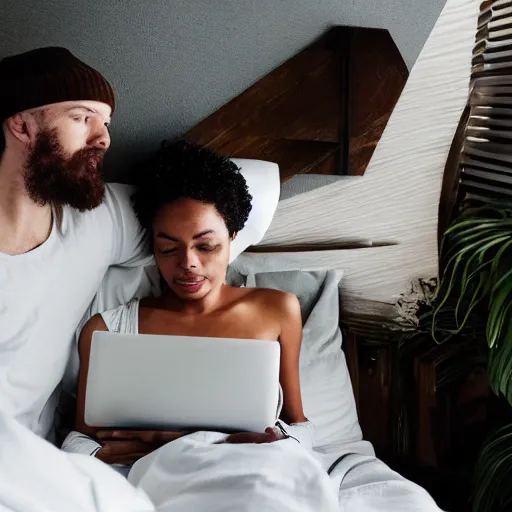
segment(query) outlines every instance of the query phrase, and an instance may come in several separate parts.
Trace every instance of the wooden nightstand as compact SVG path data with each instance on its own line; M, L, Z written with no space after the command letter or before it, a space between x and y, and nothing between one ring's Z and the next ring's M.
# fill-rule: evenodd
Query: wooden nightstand
M350 332L345 332L344 344L363 436L374 445L378 457L405 476L428 489L441 506L449 510L467 510L473 464L488 428L487 413L489 390L485 369L485 362L476 352L473 346L454 340L439 346L426 336L405 342L402 346L369 343Z

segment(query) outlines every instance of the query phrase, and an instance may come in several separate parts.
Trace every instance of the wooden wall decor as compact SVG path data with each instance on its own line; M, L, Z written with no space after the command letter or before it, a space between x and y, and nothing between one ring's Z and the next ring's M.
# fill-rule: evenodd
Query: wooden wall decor
M510 141L512 137L512 100L510 92L512 84L512 62L510 24L511 2L486 1L481 6L473 51L472 70L467 104L454 137L451 150L445 169L439 211L439 239L456 216L463 201L469 201L480 204L497 204L507 206L512 205L512 163L510 159Z
M277 68L198 124L185 134L185 138L231 157L261 159L279 163L282 182L297 174L309 173L320 174L363 174L405 84L408 74L407 67L387 30L349 27L334 27L317 41Z

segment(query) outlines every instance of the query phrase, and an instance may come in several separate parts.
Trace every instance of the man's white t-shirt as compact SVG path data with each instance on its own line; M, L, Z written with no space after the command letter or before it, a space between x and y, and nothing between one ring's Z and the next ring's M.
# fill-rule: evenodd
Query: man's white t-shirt
M141 229L130 203L131 186L110 183L106 188L105 200L99 207L89 212L82 213L65 206L59 220L55 214L50 236L42 245L27 253L13 256L0 253L0 409L42 437L49 436L53 420L58 386L63 376L74 341L75 330L96 293L110 265L140 266L148 259Z

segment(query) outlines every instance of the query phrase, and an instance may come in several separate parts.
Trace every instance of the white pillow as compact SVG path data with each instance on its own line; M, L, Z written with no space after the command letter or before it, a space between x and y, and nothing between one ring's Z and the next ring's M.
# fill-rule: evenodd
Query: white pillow
M316 425L316 437L315 448L361 441L362 433L358 421L353 392L344 354L342 350L342 336L339 327L339 296L338 285L341 278L340 273L334 270L305 272L298 270L292 271L262 272L246 275L246 286L278 289L293 293L298 297L303 315L303 338L300 361L301 388L305 414ZM233 266L232 271L236 270L236 261Z
M278 164L259 160L233 158L231 161L240 168L241 173L245 179L249 192L253 196L252 204L252 208L245 226L231 243L230 258L233 260L248 247L256 244L261 241L269 227L274 215L279 200L280 190L280 177Z

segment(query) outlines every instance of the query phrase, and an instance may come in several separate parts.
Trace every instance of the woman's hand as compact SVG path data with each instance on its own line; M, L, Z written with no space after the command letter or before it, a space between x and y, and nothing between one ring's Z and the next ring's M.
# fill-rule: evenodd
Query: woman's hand
M119 440L139 440L148 443L159 443L162 445L172 441L190 433L187 431L170 431L148 430L102 430L97 431L96 436L100 441Z
M268 427L265 431L265 433L258 433L244 432L232 434L224 441L225 443L236 444L254 443L258 444L269 443L283 439L286 437L278 428L274 427Z
M189 433L178 431L156 431L144 430L140 431L132 430L99 430L96 435L103 447L94 455L99 459L106 463L113 464L122 464L129 465L148 454L166 444Z
M111 464L115 463L128 465L132 464L141 458L171 441L188 434L190 432L157 431L141 430L143 431L125 430L102 430L97 432L97 437L102 445L102 448L96 453L96 457L105 462ZM262 433L242 432L229 435L224 442L230 444L261 444L274 442L285 438L286 437L277 427L269 427Z
M102 461L108 464L118 464L131 465L139 459L162 446L161 444L147 443L137 440L110 440L102 443L102 446L95 456Z

